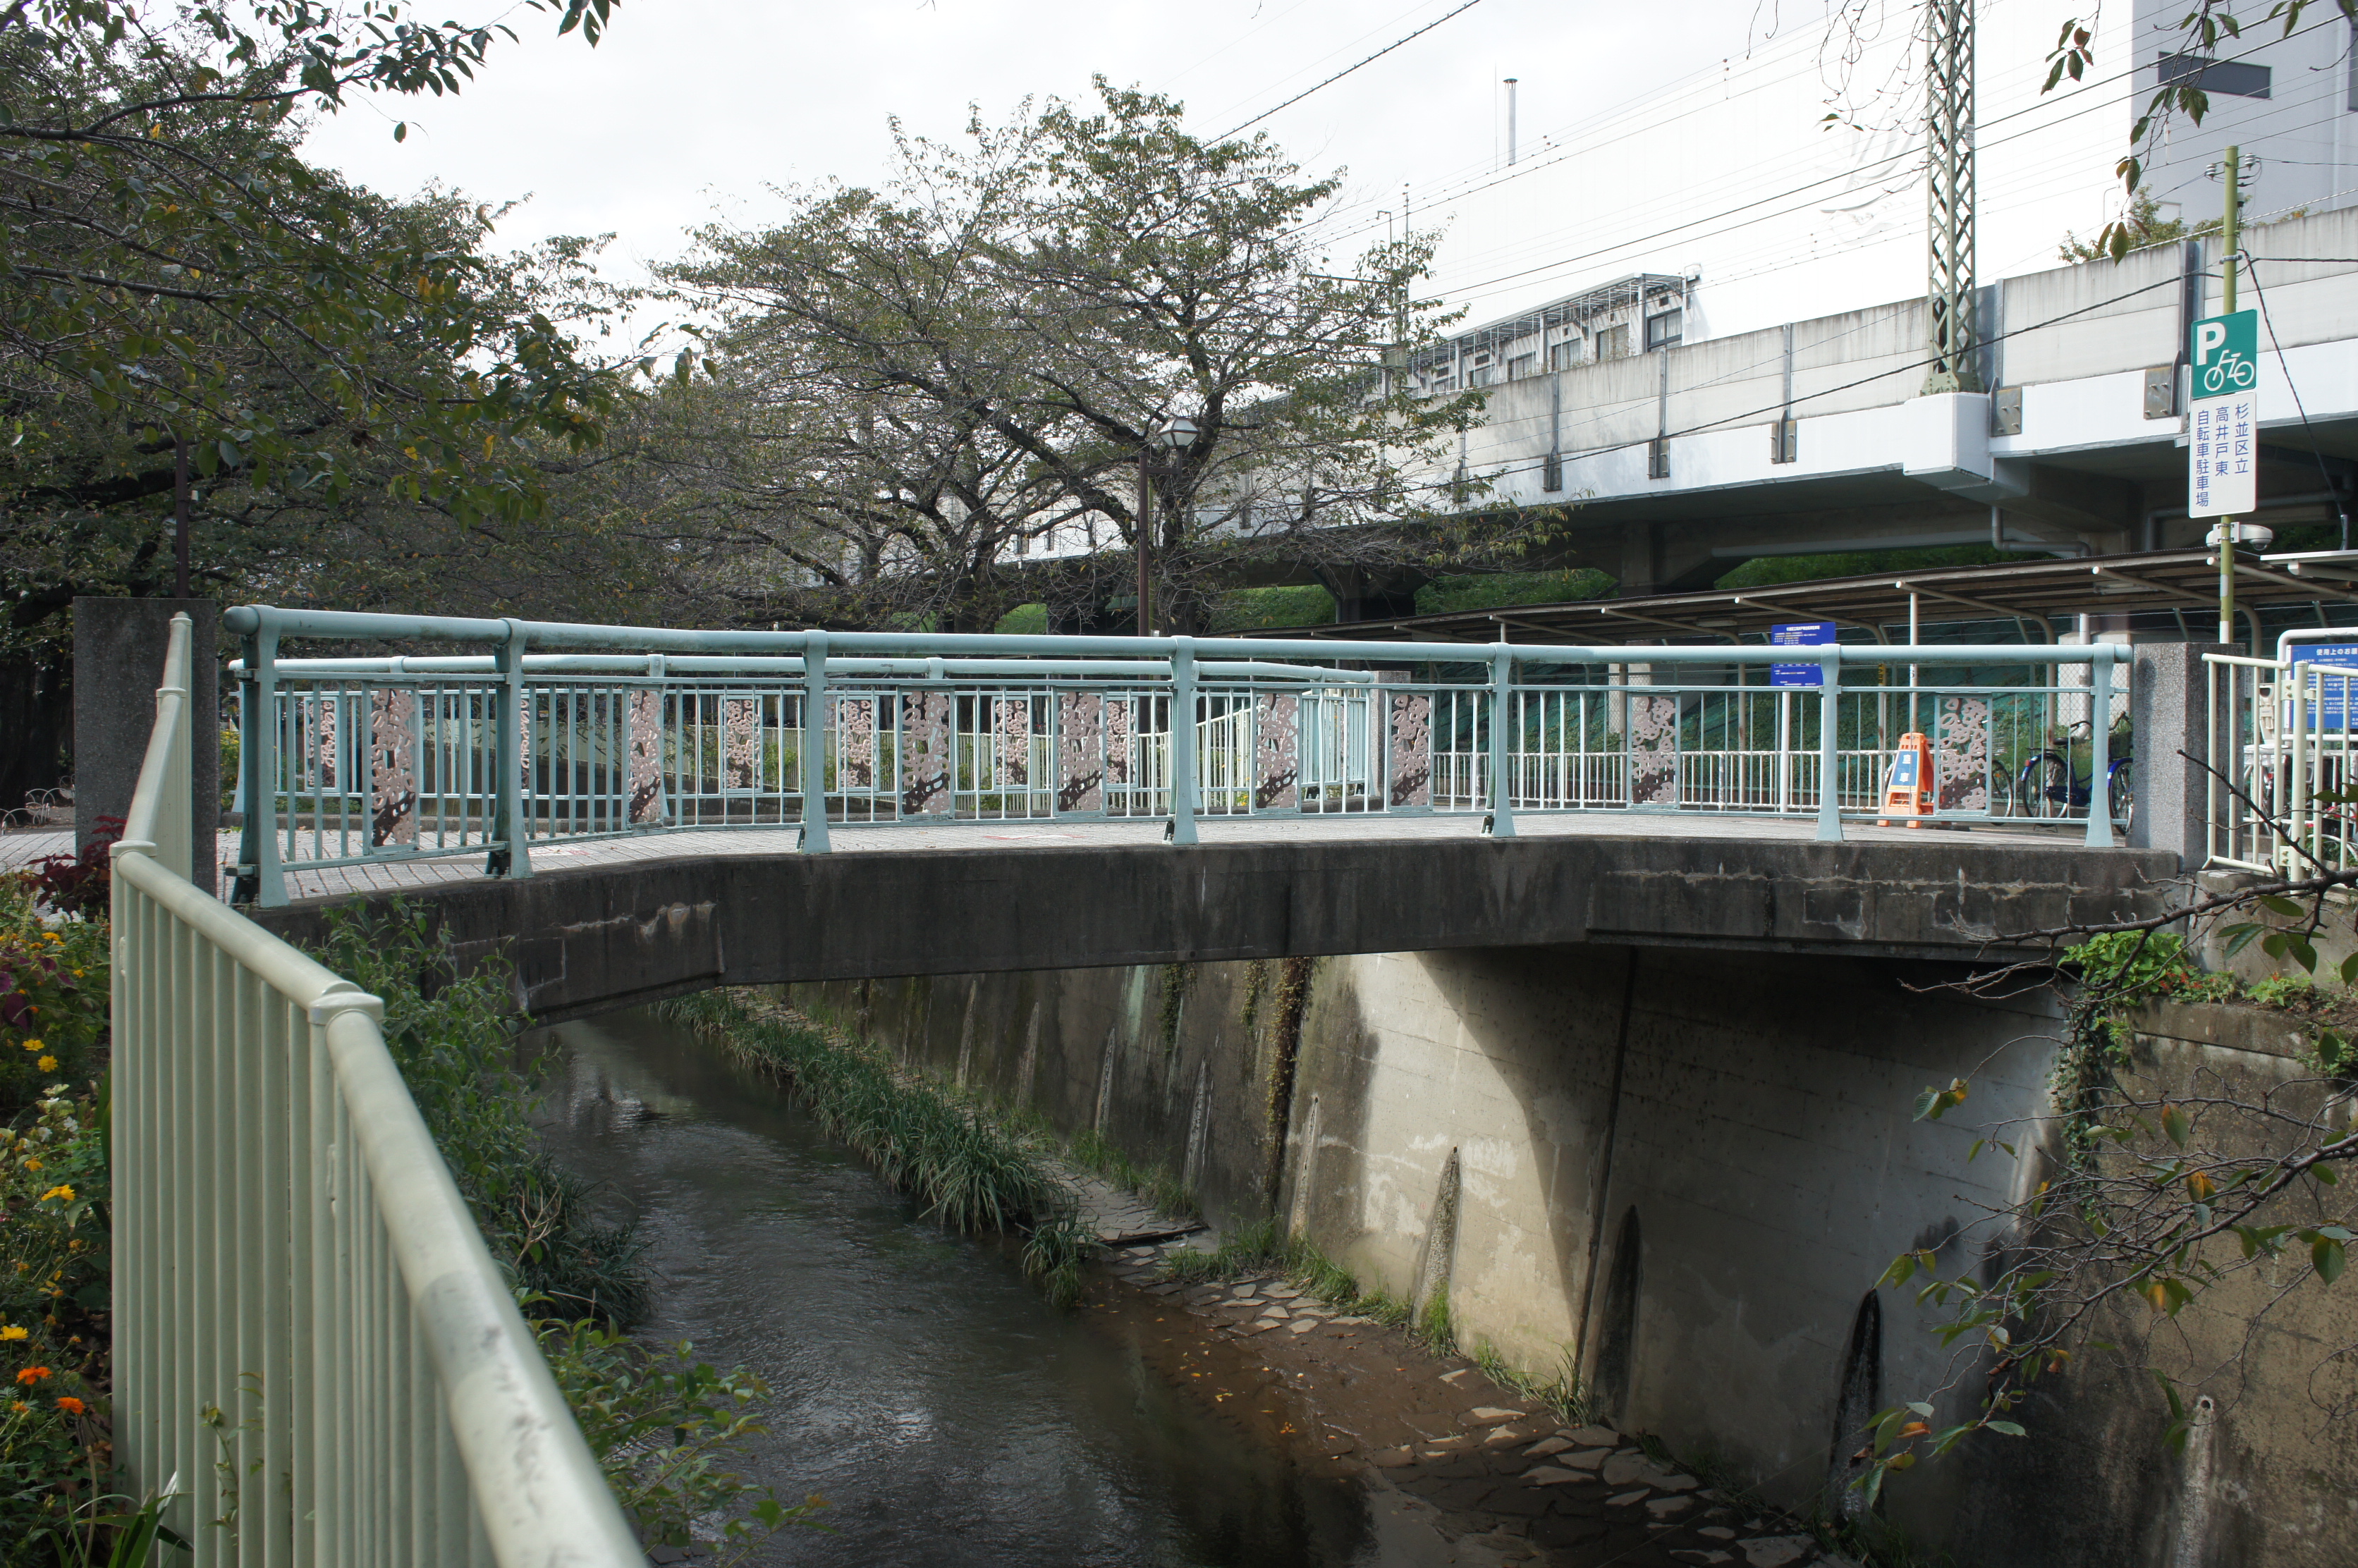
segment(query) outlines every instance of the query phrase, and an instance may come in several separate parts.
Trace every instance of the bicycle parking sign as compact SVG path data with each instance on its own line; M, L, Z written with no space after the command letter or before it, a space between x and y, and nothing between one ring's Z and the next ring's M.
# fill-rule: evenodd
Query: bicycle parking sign
M2258 372L2256 312L2248 310L2196 320L2190 330L2189 514L2196 518L2225 516L2252 512L2256 506Z

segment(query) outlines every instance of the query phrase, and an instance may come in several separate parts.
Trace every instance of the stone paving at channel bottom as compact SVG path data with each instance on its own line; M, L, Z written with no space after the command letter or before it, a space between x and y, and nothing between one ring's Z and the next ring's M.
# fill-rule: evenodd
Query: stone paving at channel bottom
M1544 1568L1660 1568L1689 1563L1706 1568L1853 1568L1798 1524L1753 1500L1719 1491L1601 1420L1567 1420L1558 1408L1500 1385L1464 1357L1430 1354L1402 1329L1325 1303L1284 1275L1265 1271L1195 1283L1172 1277L1171 1260L1184 1250L1208 1251L1214 1238L1205 1235L1105 1249L1107 1271L1120 1287L1144 1292L1163 1314L1185 1313L1188 1330L1146 1345L1163 1377L1223 1411L1250 1405L1306 1443L1312 1471L1358 1479L1369 1488L1370 1504L1431 1528L1455 1549L1451 1561Z
M1163 821L960 820L914 824L832 825L829 835L832 852L978 850L1010 851L1053 847L1161 845ZM680 858L780 855L797 852L801 830L792 826L678 829L590 839L535 842L530 855L535 871L555 871ZM1519 814L1517 836L1532 838L1586 836L1809 841L1817 835L1814 817L1717 815L1692 812ZM1452 814L1425 816L1260 816L1199 819L1199 839L1208 845L1343 841L1419 841L1481 838L1481 816ZM484 878L482 849L313 869L290 861L286 881L292 899L407 890ZM2085 826L2061 823L2050 828L1998 820L1964 827L1975 840L2082 847ZM0 833L0 872L50 855L71 854L72 836L68 830ZM1906 841L1942 828L1914 829L1846 821L1844 838L1852 842ZM217 836L224 881L239 852L239 833L225 829Z

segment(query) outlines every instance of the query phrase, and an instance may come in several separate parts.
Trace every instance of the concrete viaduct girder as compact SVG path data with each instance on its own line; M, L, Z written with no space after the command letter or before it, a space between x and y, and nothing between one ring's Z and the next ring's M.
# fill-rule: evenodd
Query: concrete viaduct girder
M335 904L405 898L430 909L465 963L503 957L512 966L517 1006L550 1022L724 985L1461 948L1530 947L1593 942L1981 962L2026 956L2025 932L2158 914L2180 871L2176 854L1931 832L1914 838L1832 844L1762 838L1613 835L1455 839L1369 838L1177 847L1121 845L663 858L299 903L254 914L262 924L299 944L319 936Z

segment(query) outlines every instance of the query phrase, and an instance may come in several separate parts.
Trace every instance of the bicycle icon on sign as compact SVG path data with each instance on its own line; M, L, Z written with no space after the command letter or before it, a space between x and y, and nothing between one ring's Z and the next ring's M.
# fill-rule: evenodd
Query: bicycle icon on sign
M2250 389L2256 384L2257 375L2255 362L2234 350L2230 349L2222 351L2214 362L2202 369L2200 375L2200 387L2207 395Z

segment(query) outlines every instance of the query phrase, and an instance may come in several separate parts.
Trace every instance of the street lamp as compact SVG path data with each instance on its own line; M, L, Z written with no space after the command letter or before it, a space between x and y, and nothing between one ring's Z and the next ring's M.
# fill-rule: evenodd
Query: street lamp
M1174 452L1193 446L1199 430L1193 419L1183 415L1174 416L1147 437L1139 455L1136 515L1137 610L1135 629L1139 636L1152 635L1151 591L1152 504L1150 468L1152 449L1159 446Z

